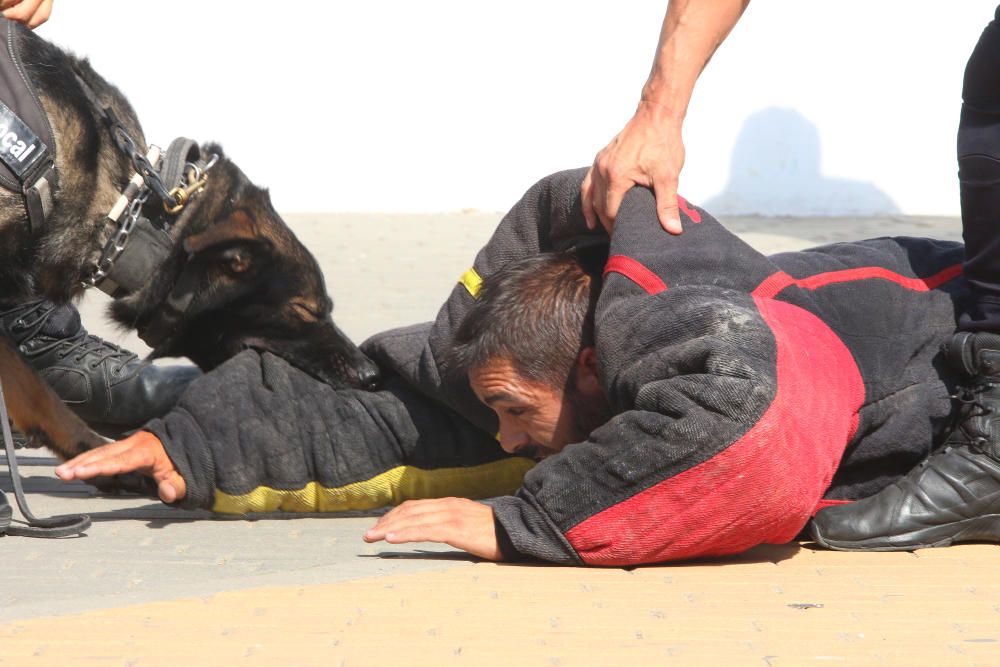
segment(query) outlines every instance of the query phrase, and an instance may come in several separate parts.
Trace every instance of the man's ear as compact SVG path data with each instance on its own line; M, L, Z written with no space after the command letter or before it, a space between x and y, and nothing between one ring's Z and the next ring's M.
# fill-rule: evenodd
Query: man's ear
M576 385L578 390L589 395L603 395L603 390L600 385L596 349L592 346L587 346L580 351L577 358L575 370L576 376Z

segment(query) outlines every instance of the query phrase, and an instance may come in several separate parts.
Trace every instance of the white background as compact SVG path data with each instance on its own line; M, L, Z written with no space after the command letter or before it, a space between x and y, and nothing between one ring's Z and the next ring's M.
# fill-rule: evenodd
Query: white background
M57 0L52 18L39 33L83 56L129 96L142 119L148 139L164 147L177 134L221 142L254 181L269 187L278 210L422 212L506 209L536 179L554 170L585 165L630 116L650 66L666 2L657 0L604 2L572 0L317 2L266 2L255 0ZM756 0L706 70L696 90L684 133L689 159L680 184L683 195L720 213L802 214L958 214L954 139L965 63L997 0L903 0L820 2L797 0Z

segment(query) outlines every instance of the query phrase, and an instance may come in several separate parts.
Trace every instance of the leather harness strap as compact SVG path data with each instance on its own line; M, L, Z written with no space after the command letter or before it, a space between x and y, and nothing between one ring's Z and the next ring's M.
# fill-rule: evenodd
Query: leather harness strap
M0 185L24 196L29 228L33 232L40 231L53 208L53 195L57 185L57 176L55 168L55 140L49 120L24 70L19 51L19 30L24 30L11 21L0 18L0 36L4 40L0 52L0 156Z

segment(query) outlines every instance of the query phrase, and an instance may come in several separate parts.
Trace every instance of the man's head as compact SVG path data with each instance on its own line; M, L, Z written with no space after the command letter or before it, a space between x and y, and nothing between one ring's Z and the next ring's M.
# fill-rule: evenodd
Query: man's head
M500 423L500 443L506 451L538 459L558 452L567 445L581 440L608 418L609 408L598 379L594 337L594 308L600 287L600 278L587 272L572 253L547 253L513 262L484 281L475 304L458 329L448 363L451 372L466 372L476 396L497 413Z

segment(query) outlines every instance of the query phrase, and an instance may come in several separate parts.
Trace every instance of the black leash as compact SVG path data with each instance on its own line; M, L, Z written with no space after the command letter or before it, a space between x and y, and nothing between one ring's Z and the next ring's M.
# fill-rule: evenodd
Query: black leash
M76 67L74 67L74 74L85 95L98 113L109 130L116 145L125 155L129 157L136 172L141 175L145 183L163 202L166 208L174 208L181 202L177 196L173 194L150 162L131 136L110 105L102 104L94 91Z
M12 435L1 382L0 383L0 426L2 430L9 471L17 504L27 524L23 526L9 526L11 519L11 508L0 491L0 533L15 536L50 538L58 538L82 533L91 526L91 519L88 515L74 516L61 516L46 518L35 517L28 509L22 486Z

